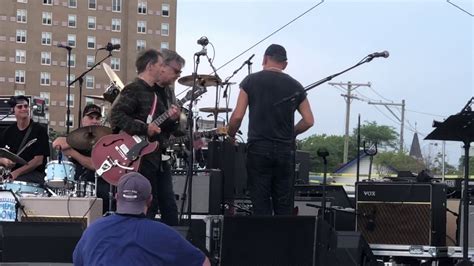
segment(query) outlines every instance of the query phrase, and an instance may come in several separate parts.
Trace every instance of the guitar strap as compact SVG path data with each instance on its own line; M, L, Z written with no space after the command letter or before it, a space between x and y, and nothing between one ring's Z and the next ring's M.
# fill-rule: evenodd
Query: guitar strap
M153 120L153 114L155 113L157 101L157 96L155 92L154 94L154 101L151 109L149 114L148 114L146 123L148 124L152 122Z
M26 141L28 138L31 132L33 125L34 122L31 119L31 122L24 137L23 138L21 143L18 149L18 151L22 151L21 150L26 143Z

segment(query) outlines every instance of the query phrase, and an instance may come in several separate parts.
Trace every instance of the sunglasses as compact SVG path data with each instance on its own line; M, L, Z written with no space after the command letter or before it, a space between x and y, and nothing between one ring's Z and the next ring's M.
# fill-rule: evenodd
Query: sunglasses
M26 109L29 108L29 105L27 104L20 104L15 106L17 107L15 108L20 109L24 109L22 108Z
M174 67L168 64L166 65L169 66L172 70L173 68L173 70L177 75L182 73L182 70Z

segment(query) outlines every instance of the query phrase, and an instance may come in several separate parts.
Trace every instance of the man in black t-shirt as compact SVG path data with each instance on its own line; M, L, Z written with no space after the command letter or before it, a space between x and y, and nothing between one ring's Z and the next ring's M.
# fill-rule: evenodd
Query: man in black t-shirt
M0 157L0 165L1 165L11 170L11 179L13 180L44 184L44 171L47 158L50 154L49 144L49 140L46 127L32 121L30 116L29 99L23 95L11 97L10 104L16 119L16 123L12 125L5 130L0 138L0 147L8 149L11 152L16 154L24 148L19 156L25 160L28 164L24 165L13 162L7 158ZM27 147L28 142L36 138L36 142Z
M287 58L286 51L281 45L273 44L266 49L263 61L263 70L248 76L242 81L236 107L230 119L228 133L230 137L234 137L239 128L248 106L249 110L249 117L247 163L248 185L255 215L272 215L272 210L275 215L288 215L292 214L291 198L293 185L295 136L310 128L314 122L313 115L303 87L299 82L283 72L287 65ZM297 109L303 118L294 125L294 113ZM293 100L275 104L283 99L294 96Z

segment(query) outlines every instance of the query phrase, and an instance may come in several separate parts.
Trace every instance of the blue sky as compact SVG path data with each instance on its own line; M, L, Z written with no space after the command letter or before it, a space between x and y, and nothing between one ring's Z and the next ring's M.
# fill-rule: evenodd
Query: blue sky
M422 149L425 153L441 150L423 139L432 129L432 120L441 120L460 111L474 94L473 55L474 18L444 0L380 1L349 1L327 0L300 18L223 67L230 60L256 44L276 30L321 1L230 1L226 0L204 1L178 0L177 51L188 61L182 75L190 75L193 70L192 55L202 48L195 42L202 36L207 36L215 49L215 56L210 44L207 51L223 80L254 53L252 72L261 70L262 54L270 43L280 43L288 50L289 64L286 72L301 82L305 86L352 66L368 54L385 50L390 52L390 58L377 58L332 80L337 82L372 83L371 88L361 87L354 92L357 96L367 100L400 103L404 98L406 105L405 148L410 146L415 126L419 133ZM341 89L324 83L307 94L316 119L316 125L298 139L315 134L344 134L345 105ZM351 107L350 129L356 127L358 113L362 120L375 121L380 124L392 126L399 132L401 127L394 117L382 106L375 107L364 101L353 100ZM461 144L454 142L447 142L448 161L456 164L461 153ZM197 107L215 106L215 88L208 88L209 92L199 101ZM474 5L472 0L450 0L472 14ZM205 74L212 72L206 57L201 59L198 73ZM237 84L231 87L230 107L234 107L239 89ZM245 66L231 81L239 83L248 72ZM245 118L242 129L246 137L247 131L247 122ZM177 84L177 92L184 90L183 86ZM224 101L220 96L220 107L225 106Z

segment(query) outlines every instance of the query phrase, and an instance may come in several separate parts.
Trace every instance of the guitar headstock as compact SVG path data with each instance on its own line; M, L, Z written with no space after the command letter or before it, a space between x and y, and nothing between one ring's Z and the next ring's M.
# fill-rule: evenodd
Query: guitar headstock
M191 100L195 100L198 97L202 95L207 92L207 91L206 87L197 85L196 86L194 89L194 98L193 96L192 98L193 90L189 90L186 94L184 98L179 101L183 103L184 103Z

